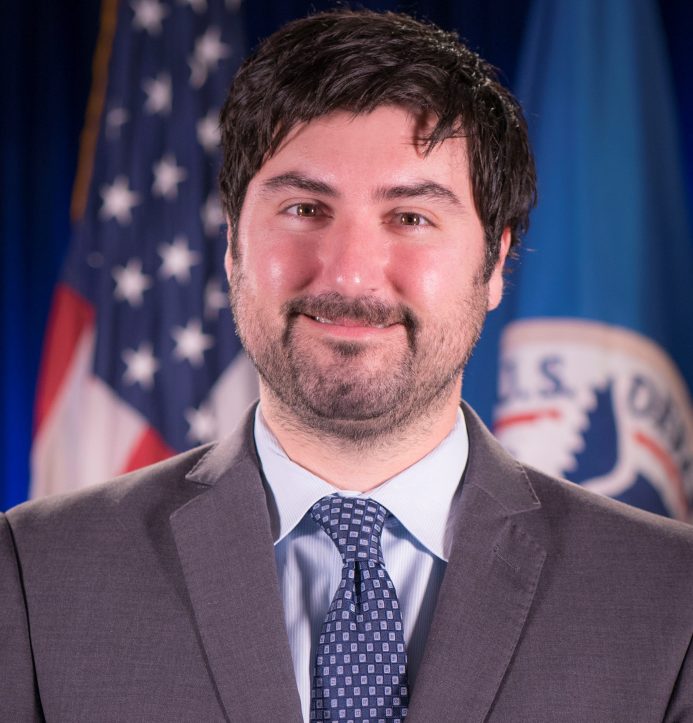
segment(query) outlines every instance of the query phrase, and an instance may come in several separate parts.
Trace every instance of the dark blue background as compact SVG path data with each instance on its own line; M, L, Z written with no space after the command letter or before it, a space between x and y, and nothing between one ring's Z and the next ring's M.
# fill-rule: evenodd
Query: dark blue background
M1 130L0 223L1 282L0 321L0 379L2 401L0 423L0 510L25 500L27 493L33 400L43 335L52 293L69 240L69 204L77 160L78 145L91 78L91 64L99 25L99 3L94 0L33 0L25 3L7 1L0 4L0 63L5 89L0 107ZM459 31L468 44L501 69L503 76L512 87L525 21L532 0L453 0L445 2L363 2L363 7L407 11ZM689 201L693 198L693 68L689 48L693 27L693 4L688 0L660 0L678 103L686 169ZM330 8L336 3L275 0L250 0L243 12L248 48L291 18L302 16L310 10Z

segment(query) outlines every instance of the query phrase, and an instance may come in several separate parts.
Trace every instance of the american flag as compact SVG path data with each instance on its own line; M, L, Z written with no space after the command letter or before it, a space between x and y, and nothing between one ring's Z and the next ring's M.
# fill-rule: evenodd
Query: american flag
M32 452L32 497L76 489L152 462L229 432L257 391L256 376L241 349L228 308L223 265L225 238L216 181L218 162L218 111L244 51L238 1L210 0L133 0L113 5L115 26L86 206L76 226L63 277L57 289L47 333L37 396L35 435Z

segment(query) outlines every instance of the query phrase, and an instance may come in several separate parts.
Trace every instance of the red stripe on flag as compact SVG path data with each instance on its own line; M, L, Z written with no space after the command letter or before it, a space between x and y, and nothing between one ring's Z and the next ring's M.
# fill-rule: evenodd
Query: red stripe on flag
M94 310L90 303L68 286L62 283L57 286L49 316L37 386L34 423L34 434L36 434L50 411L70 367L76 348L83 333L94 323Z
M152 427L148 427L135 445L122 471L124 473L149 465L167 458L173 456L176 452L167 445Z
M561 418L561 414L559 410L552 408L543 410L539 410L511 415L507 415L496 420L493 425L493 429L494 433L498 433L501 429L520 424L537 422L542 419L552 419L557 420Z

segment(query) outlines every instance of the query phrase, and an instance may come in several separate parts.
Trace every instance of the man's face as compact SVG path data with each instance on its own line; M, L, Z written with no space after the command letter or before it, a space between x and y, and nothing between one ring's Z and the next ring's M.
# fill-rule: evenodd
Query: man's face
M479 333L487 310L499 304L502 288L502 259L486 284L482 279L485 245L482 225L474 206L463 139L449 139L425 156L416 140L426 129L403 109L388 106L360 116L338 111L293 129L273 157L264 164L250 182L237 226L238 259L226 258L238 334L261 375L262 388L296 424L356 442L392 432L438 410L458 396L461 373ZM503 259L509 238L507 231L503 240Z

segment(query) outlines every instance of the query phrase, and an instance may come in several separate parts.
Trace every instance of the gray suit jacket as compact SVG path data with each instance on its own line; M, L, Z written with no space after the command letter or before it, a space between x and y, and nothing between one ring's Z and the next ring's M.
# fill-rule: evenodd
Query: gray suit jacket
M252 416L235 436L81 493L25 504L0 517L0 721L186 721L299 722L301 718L277 577L266 495L252 441ZM464 408L471 442L468 466L453 508L454 529L452 549L411 703L408 723L442 723L446 721L692 721L693 713L693 534L691 528L625 507L520 465L505 453L469 409Z

